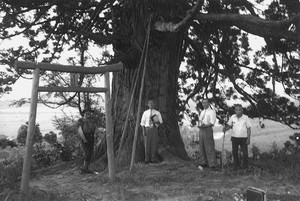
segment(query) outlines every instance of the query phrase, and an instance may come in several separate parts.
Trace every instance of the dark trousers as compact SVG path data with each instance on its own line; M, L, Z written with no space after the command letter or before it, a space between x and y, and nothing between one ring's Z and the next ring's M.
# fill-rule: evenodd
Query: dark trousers
M145 160L146 162L150 161L154 162L157 161L156 153L157 149L158 137L158 128L154 127L146 127L144 138L145 154Z
M90 162L92 157L94 145L94 134L92 133L86 134L86 133L84 134L86 139L87 139L87 141L85 144L83 140L81 140L82 145L84 153L84 161L89 162Z
M238 153L239 147L240 145L243 157L243 168L248 168L248 153L247 138L243 138L231 137L232 145L232 151L234 162L234 167L235 169L239 168L240 164L239 151Z
M200 128L199 133L199 145L200 165L207 165L210 167L215 167L217 164L216 158L215 143L213 137L213 131L212 127L209 127L205 128Z

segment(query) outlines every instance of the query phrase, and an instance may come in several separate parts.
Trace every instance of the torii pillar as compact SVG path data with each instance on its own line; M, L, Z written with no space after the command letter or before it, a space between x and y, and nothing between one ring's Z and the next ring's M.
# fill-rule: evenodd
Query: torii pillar
M45 92L49 91L54 92L91 92L89 93L106 92L105 99L106 113L107 117L106 124L106 133L107 147L108 159L109 177L112 182L115 178L115 165L113 147L113 131L110 127L112 119L109 105L110 99L110 87L109 72L119 71L123 69L123 64L120 62L116 64L108 65L101 67L86 67L66 65L43 63L26 62L22 61L15 62L15 66L20 69L34 69L33 78L33 82L32 87L28 129L26 141L26 149L24 159L22 174L21 184L21 188L20 200L28 201L29 197L29 182L31 166L33 147L33 140L35 132L36 119L38 98L38 92ZM74 73L87 74L96 74L105 73L105 88L93 88L71 87L39 87L39 79L40 69L53 71Z

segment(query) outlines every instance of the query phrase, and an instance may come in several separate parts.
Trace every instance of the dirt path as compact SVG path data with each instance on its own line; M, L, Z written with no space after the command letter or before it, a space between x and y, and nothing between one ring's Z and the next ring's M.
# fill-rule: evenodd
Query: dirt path
M108 182L107 171L97 175L81 175L78 170L67 170L58 174L38 176L31 180L30 184L37 196L48 197L52 196L52 200L72 200L107 201L118 200L139 201L143 200L176 201L198 201L203 200L207 201L211 200L230 201L234 201L237 196L243 194L249 186L263 189L267 192L268 200L293 201L300 201L300 191L299 193L300 184L292 184L281 181L274 178L270 179L243 173L224 173L207 170L201 171L194 166L181 163L174 163L172 164L163 163L152 165L137 164L133 174L129 174L128 170L125 169L118 172L116 182L112 184Z

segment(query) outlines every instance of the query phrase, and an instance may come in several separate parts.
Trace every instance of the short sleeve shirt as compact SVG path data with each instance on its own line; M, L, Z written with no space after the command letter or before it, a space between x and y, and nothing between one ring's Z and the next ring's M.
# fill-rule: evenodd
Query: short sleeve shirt
M210 124L214 125L216 121L216 114L215 110L211 109L212 108L209 108L202 110L199 117L199 121L200 121L205 124L212 123Z
M252 127L251 126L250 120L248 116L243 114L240 118L237 118L236 114L235 114L233 115L232 115L227 123L228 125L232 126L232 128L233 132L232 137L245 138L247 138L247 129Z

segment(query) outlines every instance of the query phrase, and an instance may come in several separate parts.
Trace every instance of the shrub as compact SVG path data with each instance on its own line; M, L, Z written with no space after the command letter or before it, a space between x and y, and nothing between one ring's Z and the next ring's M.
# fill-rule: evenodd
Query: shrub
M0 187L5 188L11 189L15 189L16 187L16 181L21 177L23 165L23 157L19 156L18 156L13 160L6 160L0 163Z
M24 123L26 124L22 124L18 130L17 138L17 142L21 145L26 145L27 132L28 128L28 122ZM41 143L42 139L42 132L41 134L39 124L36 124L34 137L33 139L34 143Z
M60 130L62 135L64 139L64 141L61 148L61 160L64 161L69 161L82 156L83 154L80 148L79 149L80 143L79 136L77 135L76 128L76 122L75 118L71 118L64 116L66 117L58 118L56 116L53 122L57 130Z
M6 138L2 138L1 140L0 138L0 146L3 150L4 149L8 146L12 147L10 148L17 147L18 146L16 142L12 140Z
M254 169L260 173L258 174L263 174L267 173L277 177L281 177L281 178L299 182L300 178L299 171L300 173L300 160L299 162L300 155L300 151L295 144L290 141L286 141L282 149L279 149L277 145L274 143L270 152L260 153L257 148L252 149L253 153L253 161Z
M43 138L44 140L52 146L57 146L58 143L59 145L57 138L57 134L53 133L55 132L50 131L50 132L44 135Z
M47 148L46 149L45 144L36 144L34 147L34 152L32 156L33 160L33 166L32 164L33 169L38 169L44 167L45 167L56 164L61 158L60 156L61 150L56 148Z

